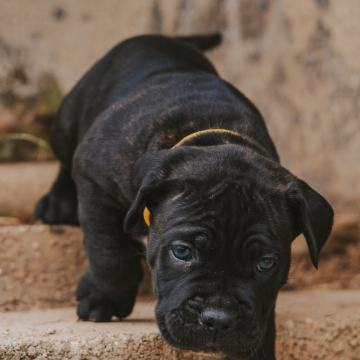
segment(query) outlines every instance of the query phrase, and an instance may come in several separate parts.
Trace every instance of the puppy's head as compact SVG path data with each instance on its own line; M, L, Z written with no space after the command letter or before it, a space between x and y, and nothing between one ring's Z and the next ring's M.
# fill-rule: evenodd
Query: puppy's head
M331 230L333 213L330 205L316 192L276 163L242 146L225 145L217 148L201 148L187 147L162 151L145 156L139 167L142 184L135 200L125 220L125 228L130 229L141 218L144 207L148 208L151 214L151 223L149 231L148 260L153 272L155 292L157 298L156 317L161 333L170 344L181 348L208 351L219 351L231 356L244 358L261 350L264 340L273 335L273 312L278 291L287 279L290 263L290 249L292 240L301 232L305 235L312 261L316 267L319 253Z

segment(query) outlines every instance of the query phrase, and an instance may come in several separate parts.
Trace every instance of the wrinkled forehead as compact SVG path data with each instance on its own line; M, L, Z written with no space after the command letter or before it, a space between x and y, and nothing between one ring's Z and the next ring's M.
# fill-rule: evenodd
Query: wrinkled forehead
M157 229L166 240L170 241L180 236L185 241L201 243L204 239L218 241L219 237L235 241L244 240L254 234L262 234L266 237L283 239L291 236L291 218L285 200L279 196L255 189L239 187L230 187L221 192L203 195L194 192L173 194L158 209Z

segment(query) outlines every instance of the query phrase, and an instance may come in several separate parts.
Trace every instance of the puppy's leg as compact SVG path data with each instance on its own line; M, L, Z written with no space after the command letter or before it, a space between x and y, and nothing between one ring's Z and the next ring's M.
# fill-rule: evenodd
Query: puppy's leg
M36 207L35 214L34 213L35 218L39 218L49 224L65 224L78 225L77 207L77 197L75 184L71 177L70 171L61 166L59 173L52 187L48 193L40 199Z
M45 223L54 224L67 224L78 225L77 206L77 197L75 184L71 176L72 162L72 158L77 144L78 122L78 118L74 104L71 98L67 97L64 100L60 108L51 134L50 143L54 153L59 160L61 165L59 173L54 183L48 193L40 199L35 210L34 217L42 219Z
M78 302L77 311L78 317L84 320L101 321L110 321L112 316L123 318L130 314L133 308L138 287L143 275L141 264L142 249L137 243L122 231L123 214L102 191L98 190L96 186L88 181L81 181L79 197L79 218L84 233L86 250L89 260L89 270L81 277L76 293Z

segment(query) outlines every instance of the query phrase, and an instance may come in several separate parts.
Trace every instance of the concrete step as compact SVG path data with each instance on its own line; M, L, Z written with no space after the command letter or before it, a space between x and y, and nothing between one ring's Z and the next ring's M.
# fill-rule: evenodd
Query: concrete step
M0 226L0 311L19 309L64 307L75 304L74 291L78 280L87 267L87 262L83 247L83 237L79 228L67 226L27 225L17 225L15 226ZM147 272L140 290L140 294L151 294L151 281L149 272Z
M136 360L140 359L153 360L198 360L223 359L220 355L202 354L176 350L166 345L160 336L153 318L153 302L139 302L132 316L122 322L100 323L78 322L73 309L34 310L25 312L0 313L0 359L6 360L21 359L117 359ZM313 290L307 291L281 293L277 308L278 335L277 352L279 360L291 359L296 360L318 359L335 360L360 360L360 291L340 290Z
M83 247L81 230L75 227L63 226L29 225L12 225L10 226L0 226L0 311L17 309L65 307L74 304L74 292L78 279L86 268L86 259ZM296 289L316 287L360 289L360 233L358 221L339 222L334 231L331 239L322 253L319 271L315 271L309 261L305 241L301 239L294 241L292 267L287 288ZM141 294L151 294L151 278L148 270L141 288Z

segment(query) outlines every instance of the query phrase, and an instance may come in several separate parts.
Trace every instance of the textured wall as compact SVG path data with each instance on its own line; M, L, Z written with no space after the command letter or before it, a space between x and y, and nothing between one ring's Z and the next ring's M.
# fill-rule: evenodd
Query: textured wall
M125 0L76 0L31 0L13 0L0 2L0 88L6 86L6 76L14 66L21 66L26 72L28 82L17 84L16 92L31 92L41 74L49 72L56 76L64 90L68 90L85 70L110 47L123 38L140 33L151 32L170 34L187 34L219 30L223 32L225 41L221 47L209 54L224 78L233 82L255 102L265 116L270 131L278 147L283 163L299 176L304 178L332 199L339 208L351 208L360 204L360 123L359 119L360 101L360 2L356 0L301 0L145 0L132 2Z

